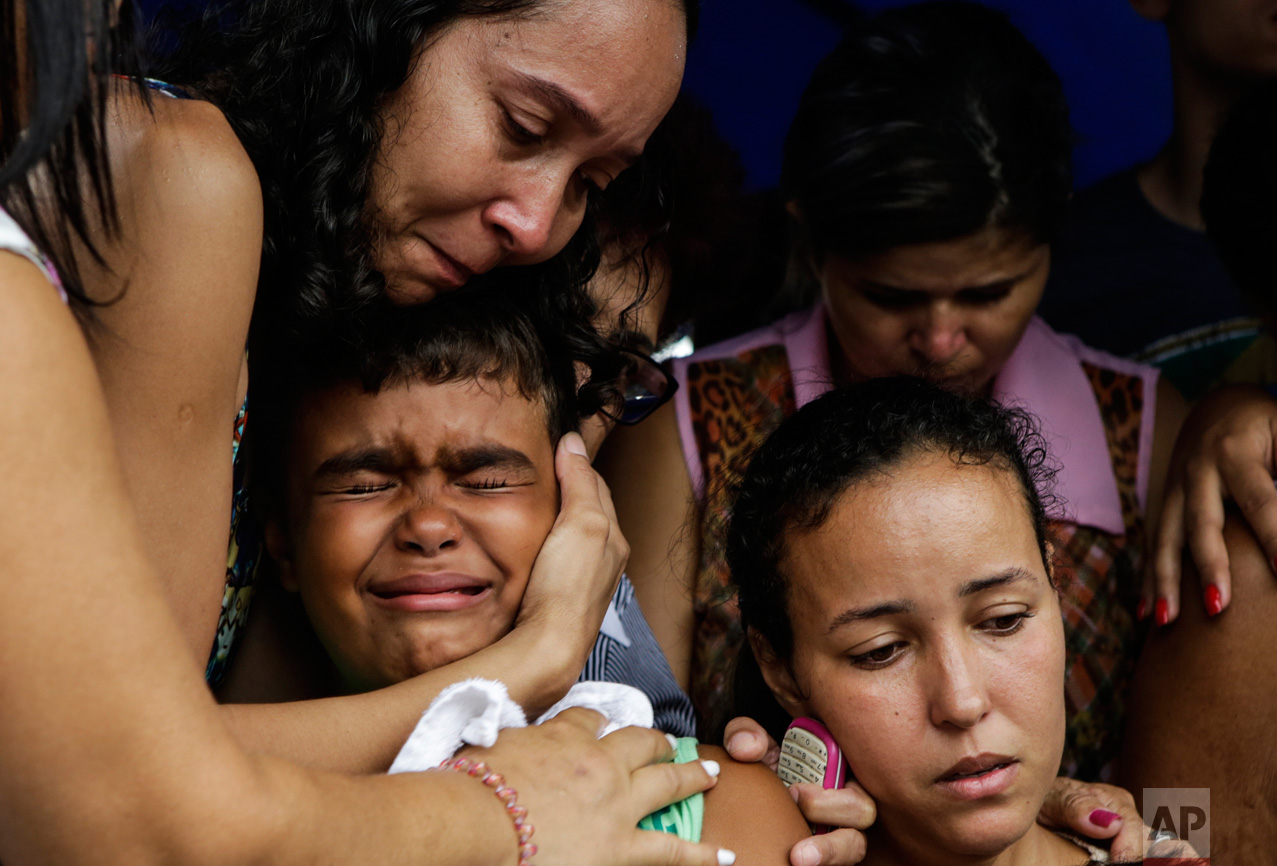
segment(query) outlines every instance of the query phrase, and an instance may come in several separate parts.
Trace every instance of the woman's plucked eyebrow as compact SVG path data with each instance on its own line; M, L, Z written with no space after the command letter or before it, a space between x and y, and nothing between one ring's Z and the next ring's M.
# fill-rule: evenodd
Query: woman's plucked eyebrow
M831 621L827 633L831 633L846 625L883 616L910 613L916 611L916 604L910 600L900 599L863 607L848 609L840 614ZM1033 581L1036 577L1031 571L1018 567L1013 567L1002 573L990 577L971 580L961 586L957 597L964 598L994 588L999 588L1023 581Z
M916 608L916 604L912 601L900 599L860 608L854 608L846 610L833 619L828 629L828 633L832 633L838 629L849 624L883 616L913 612Z
M1020 567L1013 567L998 575L969 581L963 585L958 594L961 599L994 588L1000 588L1015 583L1034 580L1034 573Z
M519 85L533 92L556 109L572 118L585 132L592 136L599 136L603 130L603 123L575 97L557 83L526 73L516 71L514 74ZM640 151L626 150L616 154L628 166L638 160L641 155Z

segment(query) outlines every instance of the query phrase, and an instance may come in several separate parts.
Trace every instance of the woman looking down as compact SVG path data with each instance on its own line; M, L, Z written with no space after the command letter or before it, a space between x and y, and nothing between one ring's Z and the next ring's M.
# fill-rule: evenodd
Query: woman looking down
M112 1L46 0L20 5L0 0L0 58L24 75L0 75L0 201L17 204L18 219L0 210L0 372L5 397L0 415L0 468L15 494L0 505L0 549L4 549L6 603L0 611L0 684L7 706L0 718L0 860L7 864L88 863L519 863L520 848L509 813L481 782L450 771L366 779L311 770L244 748L218 716L139 529L114 442L103 386L82 327L84 292L57 277L76 270L58 243L41 250L24 228L33 187L48 193L41 225L71 225L85 216L119 232L107 159L100 134L108 82L102 58L115 55L129 22ZM550 728L515 732L478 756L503 771L535 826L541 862L696 863L717 863L714 850L634 830L635 821L655 807L709 786L704 770L694 765L648 767L670 755L669 744L657 733L629 729L598 741L599 717L579 711ZM579 842L580 821L587 822L599 847L585 852ZM213 820L235 831L213 832Z

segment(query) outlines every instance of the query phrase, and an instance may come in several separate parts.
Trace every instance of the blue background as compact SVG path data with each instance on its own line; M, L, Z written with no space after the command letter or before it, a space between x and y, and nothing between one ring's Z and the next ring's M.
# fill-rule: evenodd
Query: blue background
M1170 77L1163 27L1140 19L1124 0L985 0L987 5L1004 10L1054 65L1064 83L1077 133L1076 176L1079 187L1152 155L1169 134L1171 111ZM751 188L776 184L784 134L806 80L817 62L838 41L838 30L831 18L800 0L703 0L700 34L689 52L685 87L710 106L723 133L742 154ZM901 0L862 0L856 5L868 12L906 4ZM140 0L145 12L160 7L162 0ZM837 5L841 0L821 0L826 5Z

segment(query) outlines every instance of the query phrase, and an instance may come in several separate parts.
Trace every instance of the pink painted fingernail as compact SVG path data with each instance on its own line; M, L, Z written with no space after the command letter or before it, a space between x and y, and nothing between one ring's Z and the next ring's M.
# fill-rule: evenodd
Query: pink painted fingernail
M1222 597L1221 592L1217 585L1211 584L1206 587L1204 591L1204 596L1205 606L1209 615L1212 617L1217 616L1222 610Z
M1111 811L1100 809L1095 809L1089 816L1089 820L1094 824L1103 828L1107 828L1115 821L1120 819L1120 815Z
M1146 597L1141 597L1139 600L1136 611L1136 617L1137 621L1142 621L1146 618L1148 611L1148 605Z
M1158 599L1155 606L1155 619L1158 626L1166 626L1169 622L1169 614L1168 603L1166 599Z

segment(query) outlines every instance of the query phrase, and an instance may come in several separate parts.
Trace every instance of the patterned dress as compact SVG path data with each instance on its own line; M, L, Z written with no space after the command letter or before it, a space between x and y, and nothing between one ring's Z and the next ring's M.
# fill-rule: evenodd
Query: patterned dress
M1061 584L1068 665L1066 681L1067 736L1062 772L1083 779L1109 778L1125 714L1124 699L1138 649L1133 611L1138 599L1143 507L1147 491L1157 371L1095 351L1057 334L1036 318L994 385L994 396L1003 403L1022 406L1040 417L1054 456L1062 462L1056 493L1063 501L1050 514ZM691 694L701 718L722 717L736 660L744 641L735 594L725 559L726 532L733 486L740 480L752 454L784 419L831 387L827 332L822 308L817 307L676 362L673 369L682 386L675 398L684 456L699 502L700 563L692 590L696 620Z

